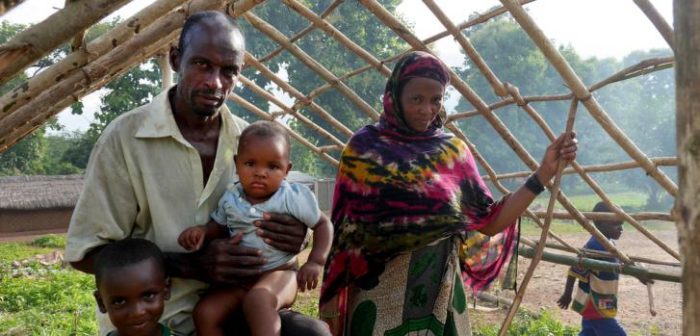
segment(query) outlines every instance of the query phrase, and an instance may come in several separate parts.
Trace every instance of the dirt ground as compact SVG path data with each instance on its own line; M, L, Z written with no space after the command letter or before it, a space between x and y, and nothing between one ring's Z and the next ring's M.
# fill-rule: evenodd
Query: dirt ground
M681 284L657 281L653 286L653 293L656 316L651 316L646 286L632 276L622 275L619 284L618 313L617 318L630 335L663 335L672 336L681 335L682 309L682 299ZM569 325L580 325L580 315L570 310L561 310L556 303L564 288L568 267L547 262L540 262L527 289L521 306L533 312L545 309L553 313L560 320ZM672 262L678 262L636 230L627 228L616 246L629 256L643 257ZM506 313L501 310L493 312L484 312L476 311L471 322L476 325L483 323L501 323ZM672 227L667 230L652 232L659 238L675 250L679 250L676 230ZM589 237L588 233L562 235L566 241L575 246L583 246ZM518 279L522 279L530 263L530 259L520 257ZM647 265L647 267L657 269L671 269L667 266ZM512 291L500 293L505 297L513 297ZM527 237L536 240L540 237Z

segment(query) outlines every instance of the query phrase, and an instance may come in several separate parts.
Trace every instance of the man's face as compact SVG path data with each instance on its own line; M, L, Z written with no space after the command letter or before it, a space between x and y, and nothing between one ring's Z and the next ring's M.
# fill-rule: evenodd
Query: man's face
M110 271L108 276L104 276L95 295L101 312L108 313L111 321L120 335L139 336L145 336L160 335L158 321L162 314L165 300L169 298L169 284L164 274L156 267L156 263L152 258L136 264Z
M262 137L254 135L249 135L244 138L239 151L235 158L235 162L241 185L245 192L247 200L253 204L265 201L275 193L281 184L291 168L291 164L288 158L288 152L285 141L279 136L267 137Z
M241 34L224 25L219 25L215 28L202 24L192 27L187 36L184 50L171 50L171 63L179 77L176 94L175 105L176 110L180 112L189 113L204 117L212 116L217 112L234 86L241 69L243 61L243 43Z
M596 226L603 235L609 239L616 240L620 238L623 231L622 222L620 221L596 221Z

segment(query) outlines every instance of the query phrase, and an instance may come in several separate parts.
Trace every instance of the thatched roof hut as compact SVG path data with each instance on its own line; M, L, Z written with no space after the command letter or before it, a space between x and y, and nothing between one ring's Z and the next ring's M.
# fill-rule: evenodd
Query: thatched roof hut
M49 176L37 175L39 176L16 176L0 177L0 211L5 210L28 210L62 208L72 208L76 202L83 185L83 179L81 175Z

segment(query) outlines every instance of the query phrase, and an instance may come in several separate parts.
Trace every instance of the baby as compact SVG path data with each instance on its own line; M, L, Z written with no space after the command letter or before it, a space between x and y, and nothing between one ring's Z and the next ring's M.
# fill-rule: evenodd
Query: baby
M280 335L281 325L278 310L291 305L296 295L297 285L303 290L316 288L321 273L331 244L332 228L330 221L322 214L311 190L301 184L289 183L284 180L293 165L289 162L290 148L290 138L285 128L275 122L259 121L247 127L242 133L239 140L238 153L234 158L239 181L231 186L220 199L218 208L211 214L211 221L205 225L191 227L182 232L178 240L181 246L192 251L199 250L206 241L243 234L241 245L262 250L266 263L261 269L264 273L249 286L213 286L196 305L193 314L198 335L223 335L222 325L237 309L242 308L252 335ZM261 220L264 212L289 214L314 230L313 246L307 262L296 272L296 255L273 249L256 234L255 220Z

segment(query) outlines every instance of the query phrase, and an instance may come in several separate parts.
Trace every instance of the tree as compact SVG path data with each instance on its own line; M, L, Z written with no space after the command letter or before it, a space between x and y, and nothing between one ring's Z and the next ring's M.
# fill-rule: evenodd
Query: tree
M0 175L9 175L32 174L43 173L43 168L41 165L42 158L45 152L45 142L43 138L45 131L42 127L13 146L0 154ZM26 28L26 25L17 24L13 24L3 20L0 24L0 44L4 43L18 33ZM21 73L4 85L0 86L0 95L4 94L27 79L26 73Z
M376 57L380 59L392 56L407 47L393 32L385 27L357 2L344 2L327 19L339 30ZM316 30L296 42L298 46L312 56L327 69L338 76L366 65L364 61L320 30ZM266 64L273 71L278 72L283 71L287 73L289 83L303 93L308 93L326 83L320 76L312 72L307 66L287 52L283 52ZM345 97L333 90L316 97L314 101L326 109L338 120L352 130L356 130L372 121ZM268 1L255 8L256 15L269 22L288 37L308 26L309 22L286 7ZM382 111L380 98L387 79L380 74L372 70L364 74L343 81L376 110ZM300 144L293 144L292 158L295 168L311 174L323 176L335 176L336 169ZM269 38L246 23L242 23L249 52L257 57L265 56L278 46ZM330 144L329 140L293 121L291 127L316 145L321 146ZM313 112L304 109L302 113L342 141L347 141L347 136L336 131ZM240 95L265 111L269 110L269 104L246 89ZM243 73L262 87L270 88L270 81L252 69L248 69ZM305 5L315 12L320 13L328 7L332 0L302 1ZM381 3L390 11L394 12L400 0L382 0ZM251 116L238 106L230 105L234 115Z

